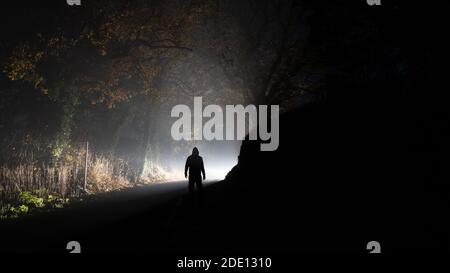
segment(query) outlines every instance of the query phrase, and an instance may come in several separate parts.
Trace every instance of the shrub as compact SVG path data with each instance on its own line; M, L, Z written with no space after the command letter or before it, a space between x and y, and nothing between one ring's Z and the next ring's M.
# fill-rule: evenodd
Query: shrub
M22 163L0 166L0 219L11 217L17 217L23 214L31 213L40 208L52 209L64 207L73 198L80 198L83 193L85 165L84 161L85 151L78 149L74 149L64 155L64 160L53 165L28 161L24 158ZM174 178L174 174L166 171L157 165L146 162L144 172L138 176L135 169L131 168L126 161L112 157L108 157L91 154L89 160L86 189L88 193L96 193L114 191L129 187L138 182L149 183L164 181Z
M33 194L29 192L25 191L19 194L19 202L29 207L37 208L41 208L44 207L44 199Z
M127 173L124 170L124 166L120 166L120 162L115 162L106 158L107 157L99 156L92 159L88 169L88 179L87 190L92 193L107 192L117 190L131 186L131 184L127 177Z
M27 213L29 210L28 206L22 204L22 205L17 206L13 207L10 208L11 216L19 216L21 214Z

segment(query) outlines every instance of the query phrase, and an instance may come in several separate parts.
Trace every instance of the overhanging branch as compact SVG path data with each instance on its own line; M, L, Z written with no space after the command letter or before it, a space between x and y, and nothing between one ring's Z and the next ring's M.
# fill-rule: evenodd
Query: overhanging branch
M175 42L171 40L167 39L159 41L157 42L163 42L168 41L172 43L172 45L158 45L153 43L155 42L150 42L142 39L138 39L133 42L138 46L140 46L141 45L151 49L174 49L190 51L191 51L192 53L193 49L175 44Z

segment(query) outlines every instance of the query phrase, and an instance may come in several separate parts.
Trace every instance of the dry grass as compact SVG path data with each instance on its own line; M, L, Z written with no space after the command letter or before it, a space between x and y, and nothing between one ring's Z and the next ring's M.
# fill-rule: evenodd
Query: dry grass
M65 166L52 167L43 165L41 166L29 164L22 164L15 167L10 167L4 166L0 167L0 191L2 194L2 200L6 199L22 191L34 192L41 195L56 194L63 196L72 195L76 190L76 185L83 172L82 166Z
M110 160L105 157L99 156L101 157L95 157L93 161L89 164L88 179L87 188L88 192L96 193L101 192L107 192L122 189L131 186L130 178L133 174L129 167L125 162L118 160Z
M35 196L41 198L47 198L50 196L56 196L63 199L80 195L81 190L77 187L80 178L83 172L82 166L76 165L64 165L56 167L52 167L45 165L21 164L14 167L4 166L0 167L0 216L4 215L9 213L11 209L17 209L17 206L21 207L24 206L21 196L25 193L31 193ZM27 206L25 212L29 212Z
M88 169L86 190L84 190L84 173L85 167L83 151L77 151L72 154L67 156L63 163L53 166L46 164L40 164L33 162L18 164L14 166L0 166L0 215L2 215L12 207L21 205L20 200L20 195L25 192L31 193L46 200L49 196L61 198L76 198L86 193L93 194L118 190L132 186L138 183L151 183L165 181L171 178L171 174L164 171L164 169L158 166L154 166L151 168L146 167L143 174L139 176L133 168L131 168L127 162L113 157L107 157L99 155L90 155L88 165Z
M145 162L143 171L140 177L140 181L143 183L153 183L169 181L184 179L184 177L182 177L182 173L178 172L177 173L171 172L163 168L159 165L146 161L148 162Z

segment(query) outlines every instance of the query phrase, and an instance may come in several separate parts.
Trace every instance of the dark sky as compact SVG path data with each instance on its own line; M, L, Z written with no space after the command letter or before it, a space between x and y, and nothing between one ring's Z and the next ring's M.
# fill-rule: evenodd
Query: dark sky
M0 12L0 32L2 37L0 41L1 49L1 59L16 42L20 41L33 39L37 33L48 34L59 33L68 35L72 32L80 31L80 25L88 19L90 14L85 14L91 10L85 7L96 3L92 1L83 1L83 8L67 5L65 0L51 0L49 1L5 1L2 5Z

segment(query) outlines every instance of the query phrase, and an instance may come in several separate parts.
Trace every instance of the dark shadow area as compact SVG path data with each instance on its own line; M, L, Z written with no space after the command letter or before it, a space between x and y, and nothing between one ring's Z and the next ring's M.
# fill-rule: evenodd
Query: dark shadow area
M359 6L346 1L332 1L328 4L305 0L312 14L310 18L311 34L307 47L312 48L322 70L320 98L299 107L284 107L280 120L280 145L276 152L260 152L260 141L244 141L240 149L239 162L230 172L226 180L203 187L203 197L188 194L188 182L184 181L169 189L142 191L134 189L128 194L109 195L108 199L47 215L1 223L0 234L7 234L0 246L0 250L30 251L35 250L66 252L65 244L73 239L79 241L87 253L105 252L198 253L309 253L326 252L367 253L366 244L374 240L381 243L383 253L391 254L420 252L433 253L448 252L448 227L450 143L450 109L448 105L448 70L450 45L443 37L447 32L448 3L439 8L425 2L418 4L402 1L392 4L383 1L382 7L369 7L362 0ZM288 88L280 83L279 88Z

